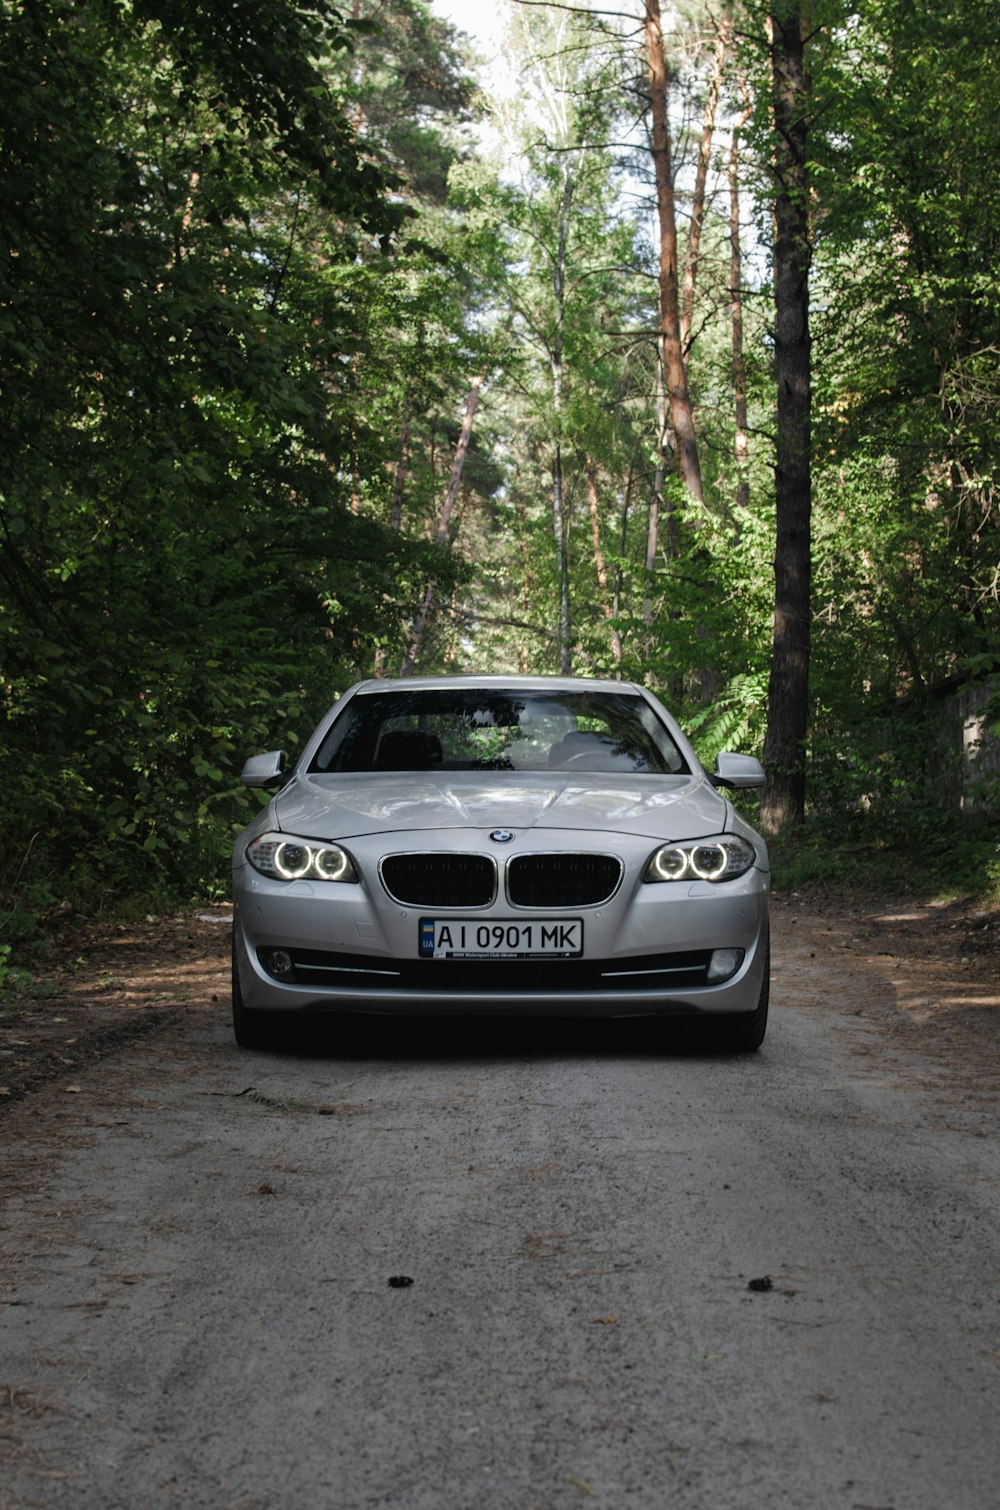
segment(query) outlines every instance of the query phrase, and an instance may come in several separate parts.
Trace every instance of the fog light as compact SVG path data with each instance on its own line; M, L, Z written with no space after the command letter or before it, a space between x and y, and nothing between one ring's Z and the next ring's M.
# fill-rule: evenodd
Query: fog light
M278 978L290 975L293 969L293 961L291 956L286 950L280 949L270 950L266 958L266 967L269 973Z
M732 948L714 950L709 963L707 974L707 980L711 983L717 983L727 979L736 973L742 964L745 956L745 950Z

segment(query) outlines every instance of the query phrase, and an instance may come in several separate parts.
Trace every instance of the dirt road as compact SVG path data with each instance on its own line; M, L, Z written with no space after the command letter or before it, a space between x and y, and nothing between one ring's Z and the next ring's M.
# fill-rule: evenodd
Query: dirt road
M855 910L790 899L777 906L774 1015L763 1051L745 1060L668 1053L629 1029L453 1030L447 1041L402 1040L391 1025L344 1057L322 1044L279 1056L237 1052L225 1018L225 927L189 918L158 934L98 937L59 991L0 1021L14 1046L3 1064L40 1085L4 1113L0 1391L0 1506L129 1507L377 1507L419 1510L661 1509L980 1510L997 1502L996 1402L1000 1385L1000 1118L995 920L952 909ZM31 1014L41 1004L53 1040L30 1071ZM158 1027L115 1051L146 1013Z

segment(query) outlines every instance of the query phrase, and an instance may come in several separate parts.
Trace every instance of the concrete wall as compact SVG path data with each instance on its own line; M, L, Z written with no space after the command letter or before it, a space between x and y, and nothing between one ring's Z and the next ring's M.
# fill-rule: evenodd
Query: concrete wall
M943 741L949 752L958 756L954 775L949 784L952 796L962 812L972 814L996 809L1000 795L1000 739L988 730L987 709L991 699L1000 699L1000 677L993 678L970 684L944 700L942 707Z

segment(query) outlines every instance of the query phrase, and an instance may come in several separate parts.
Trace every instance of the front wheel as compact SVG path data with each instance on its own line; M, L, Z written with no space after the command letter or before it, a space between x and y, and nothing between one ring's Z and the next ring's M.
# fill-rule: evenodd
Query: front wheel
M245 1007L239 977L236 952L235 937L232 949L232 1015L234 1036L238 1047L250 1049L267 1049L273 1045L273 1033L268 1014L249 1010Z
M725 1014L709 1019L703 1019L700 1025L703 1031L703 1038L706 1043L722 1051L740 1053L757 1051L764 1039L768 1020L770 976L770 952L768 939L764 954L764 970L757 1007L750 1012Z

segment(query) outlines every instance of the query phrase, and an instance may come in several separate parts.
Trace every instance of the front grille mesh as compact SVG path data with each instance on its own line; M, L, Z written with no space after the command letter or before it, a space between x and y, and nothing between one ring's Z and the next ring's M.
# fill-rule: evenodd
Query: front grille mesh
M507 875L507 890L512 905L541 909L590 906L602 904L616 891L621 878L621 863L616 857L581 853L518 855L511 860Z
M415 853L390 856L383 860L381 868L382 880L388 892L397 900L408 905L431 908L465 908L488 906L494 898L496 890L496 872L494 863L489 857L478 855Z
M521 854L511 859L506 874L507 899L513 906L546 910L601 905L613 895L621 881L622 863L614 856L585 853ZM497 879L493 858L472 854L414 853L388 856L381 864L382 881L390 895L403 904L429 908L472 908L490 905L496 895Z

